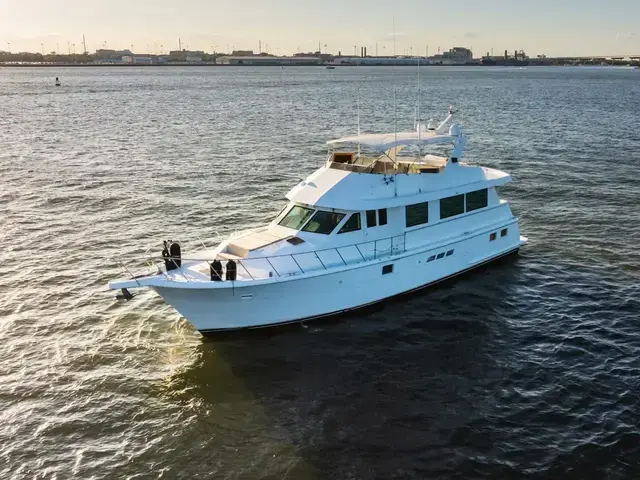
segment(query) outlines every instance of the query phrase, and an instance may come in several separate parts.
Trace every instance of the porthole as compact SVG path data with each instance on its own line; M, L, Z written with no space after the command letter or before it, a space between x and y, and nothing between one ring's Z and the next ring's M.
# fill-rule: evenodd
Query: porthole
M447 257L452 255L454 252L454 250L450 250L446 252L446 255Z
M437 259L440 259L444 257L445 256L445 252L443 252L437 255Z
M429 257L427 261L428 262L434 261L436 257L437 256L433 255Z
M382 273L383 275L388 274L393 272L393 264L389 264L391 265L386 265L382 267Z
M501 237L503 237L507 236L508 230L508 228L507 230L506 228L501 230Z
M497 236L498 235L494 232L490 234L490 241L492 241L496 240Z

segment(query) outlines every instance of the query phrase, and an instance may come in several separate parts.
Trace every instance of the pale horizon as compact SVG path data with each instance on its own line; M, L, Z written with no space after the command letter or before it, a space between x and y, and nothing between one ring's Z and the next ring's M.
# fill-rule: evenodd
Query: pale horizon
M257 53L260 41L264 52L283 55L317 50L319 43L323 52L348 55L365 46L370 54L393 55L395 29L395 54L426 55L433 55L440 49L444 51L456 46L471 48L477 58L493 50L495 55L522 49L530 56L585 56L640 55L640 38L637 20L640 16L640 2L634 5L627 0L610 0L606 5L592 0L578 2L542 0L533 5L521 0L509 2L504 0L459 0L455 4L404 0L393 4L379 0L344 2L333 0L304 5L290 0L278 0L269 5L255 0L245 0L241 11L237 2L221 0L215 4L201 0L185 0L181 2L158 0L146 6L120 0L62 0L55 2L40 0L0 0L0 50L23 51L68 53L68 44L75 44L76 53L82 53L82 35L86 35L87 50L92 53L101 48L121 50L130 49L138 53L160 53L178 49L179 37L184 49L223 52L234 50L252 50Z

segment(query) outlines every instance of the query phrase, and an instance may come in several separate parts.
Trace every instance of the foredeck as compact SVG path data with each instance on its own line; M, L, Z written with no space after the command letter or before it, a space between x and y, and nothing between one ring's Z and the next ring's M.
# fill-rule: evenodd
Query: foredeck
M236 282L247 282L276 278L284 278L359 264L404 253L406 249L406 234L350 245L290 254L275 255L262 257L234 258L237 268ZM167 271L164 267L165 257L152 257L148 259L157 273L133 277L132 281L124 281L128 283L136 284L143 287L151 279L160 277L169 282L188 283L212 283L210 269L214 259L221 260L226 269L226 261L230 256L224 253L205 252L199 257L181 257L181 267Z

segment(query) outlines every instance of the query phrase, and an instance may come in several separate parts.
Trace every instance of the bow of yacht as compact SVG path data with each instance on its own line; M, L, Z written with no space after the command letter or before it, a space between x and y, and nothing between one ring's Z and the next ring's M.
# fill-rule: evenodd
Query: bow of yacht
M330 150L326 163L287 193L288 204L268 225L230 236L214 248L184 256L178 243L167 242L161 256L151 257L152 272L110 282L110 289L120 289L129 298L128 288L151 287L202 333L270 326L342 313L428 286L515 252L526 242L507 201L499 198L497 188L511 181L511 176L502 171L461 162L466 140L458 123L447 126L453 116L451 112L441 124L418 124L415 131L347 137L328 142ZM451 148L447 155L434 155L430 150L443 147Z

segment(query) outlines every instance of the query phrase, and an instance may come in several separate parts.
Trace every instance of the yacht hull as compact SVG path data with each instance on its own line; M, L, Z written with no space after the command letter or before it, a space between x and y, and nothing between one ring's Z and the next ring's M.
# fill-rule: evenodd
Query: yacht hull
M270 327L333 316L356 310L428 287L518 252L522 243L518 233L489 242L485 235L460 241L446 246L396 257L392 257L354 266L350 269L309 277L295 277L274 283L249 286L237 282L235 288L213 289L196 289L153 287L156 291L200 332L205 335L238 330ZM442 258L429 259L443 254ZM478 258L478 252L484 253Z

